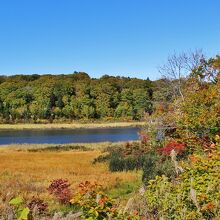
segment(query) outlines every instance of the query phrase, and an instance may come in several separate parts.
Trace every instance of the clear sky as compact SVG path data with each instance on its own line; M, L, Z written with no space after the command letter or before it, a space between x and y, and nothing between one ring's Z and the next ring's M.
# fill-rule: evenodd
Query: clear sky
M0 74L17 74L21 73L28 74L36 73L40 74L47 73L71 73L75 71L85 71L93 77L98 77L104 74L117 75L154 79L159 78L157 67L165 62L168 55L175 51L179 52L191 49L202 48L210 57L220 52L220 19L219 15L220 5L220 0L0 0Z

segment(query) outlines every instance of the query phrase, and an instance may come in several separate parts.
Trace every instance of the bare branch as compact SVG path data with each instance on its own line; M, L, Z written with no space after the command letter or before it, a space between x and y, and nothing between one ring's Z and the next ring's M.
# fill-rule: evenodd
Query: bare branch
M174 94L174 96L181 96L184 101L184 95L182 89L183 84L186 78L189 76L193 69L199 66L201 62L204 58L204 56L201 49L197 49L194 51L185 52L178 54L176 52L172 55L168 57L167 62L167 63L160 67L159 66L159 71L163 77L170 80L173 88Z

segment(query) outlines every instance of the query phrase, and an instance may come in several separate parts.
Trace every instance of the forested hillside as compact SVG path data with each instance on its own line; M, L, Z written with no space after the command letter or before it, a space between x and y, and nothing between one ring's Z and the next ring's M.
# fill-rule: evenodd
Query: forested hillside
M74 74L64 75L29 75L1 76L0 79L0 121L4 123L13 122L51 122L55 120L61 120L99 119L112 120L116 119L125 120L138 120L143 118L146 113L151 114L153 110L152 104L153 94L153 82L148 79L146 80L122 77L114 77L105 75L98 79L91 79L88 74L82 72L74 72Z

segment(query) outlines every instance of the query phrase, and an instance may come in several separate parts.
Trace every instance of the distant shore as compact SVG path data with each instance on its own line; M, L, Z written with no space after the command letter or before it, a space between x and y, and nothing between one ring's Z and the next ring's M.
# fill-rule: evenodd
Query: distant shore
M34 129L77 129L96 128L112 128L129 127L133 127L142 126L147 122L107 122L99 123L96 122L92 123L63 123L57 124L53 123L49 124L0 124L0 130L9 130L13 129L15 130Z

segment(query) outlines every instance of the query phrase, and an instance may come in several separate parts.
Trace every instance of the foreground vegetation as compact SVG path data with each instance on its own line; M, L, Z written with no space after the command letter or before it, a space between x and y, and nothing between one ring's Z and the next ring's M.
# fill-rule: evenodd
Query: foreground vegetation
M92 151L85 146L65 146L62 151L60 146L54 147L48 146L41 150L31 148L24 150L12 148L9 155L5 149L1 151L2 164L0 165L4 171L1 175L2 181L2 212L6 217L10 213L20 219L80 219L96 220L103 219L125 219L130 220L143 219L216 220L220 219L220 99L220 56L213 59L205 59L203 55L197 52L192 54L182 54L169 57L168 63L160 70L169 74L171 78L165 81L167 87L163 87L158 96L161 100L154 103L154 109L153 114L149 114L147 123L140 133L140 142L108 144L100 151ZM26 192L35 189L40 189L33 199ZM17 184L10 179L11 175L15 178L22 180L22 184ZM23 184L27 179L32 183L38 183L36 186ZM9 189L17 189L15 193L11 195ZM123 195L123 202L111 197L117 198ZM51 208L61 211L53 214ZM81 182L73 189L73 183L77 185L76 180ZM43 188L37 188L47 180ZM125 186L127 181L132 183L129 187ZM85 154L89 157L84 162ZM12 182L8 188L7 181ZM121 178L121 184L117 181ZM22 186L26 188L22 192Z
M24 148L20 146L14 146L0 151L1 162L0 167L0 194L1 198L0 211L0 215L2 219L6 219L10 213L9 202L12 198L19 196L26 202L30 203L34 198L45 202L48 208L46 216L53 216L55 212L63 211L65 214L72 209L61 202L54 200L53 196L47 190L52 180L59 179L68 179L72 189L76 188L79 183L88 180L92 182L99 182L105 191L111 193L112 188L121 189L121 195L114 195L117 196L126 196L126 189L131 187L130 192L134 190L135 185L139 182L139 174L135 172L119 173L112 173L108 171L107 164L93 164L94 157L95 158L100 155L100 151L98 150L91 149L89 145L79 147L74 149L69 146L71 145L66 145L61 150L54 146L44 146L43 150L40 146L35 146L27 148Z

